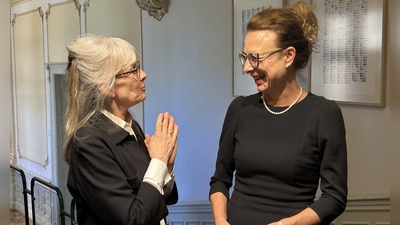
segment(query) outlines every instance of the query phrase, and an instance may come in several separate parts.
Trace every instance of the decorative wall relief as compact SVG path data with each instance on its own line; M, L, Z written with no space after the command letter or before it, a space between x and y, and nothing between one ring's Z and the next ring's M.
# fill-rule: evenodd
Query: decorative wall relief
M137 3L142 10L148 11L148 13L149 15L154 17L156 20L160 21L164 15L164 14L168 13L169 0L136 0Z

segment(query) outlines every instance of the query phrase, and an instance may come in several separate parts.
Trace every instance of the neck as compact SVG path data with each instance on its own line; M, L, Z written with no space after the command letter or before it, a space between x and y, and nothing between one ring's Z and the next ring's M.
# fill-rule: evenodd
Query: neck
M128 110L113 103L111 105L111 113L127 122L129 122L131 120L131 116Z
M297 98L301 99L302 96L299 97L301 90L301 88L296 84L288 86L287 86L280 91L278 92L274 92L274 93L269 91L267 92L263 92L262 95L267 105L281 107L288 106L294 102Z

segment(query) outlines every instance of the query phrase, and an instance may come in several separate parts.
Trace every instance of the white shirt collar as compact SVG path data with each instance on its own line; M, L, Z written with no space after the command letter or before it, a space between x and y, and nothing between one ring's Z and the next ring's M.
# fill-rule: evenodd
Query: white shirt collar
M136 139L136 136L132 128L132 118L129 122L129 123L120 118L116 116L110 112L106 110L101 110L101 114L102 113L112 121L118 125L120 127L127 131L130 135L134 135Z

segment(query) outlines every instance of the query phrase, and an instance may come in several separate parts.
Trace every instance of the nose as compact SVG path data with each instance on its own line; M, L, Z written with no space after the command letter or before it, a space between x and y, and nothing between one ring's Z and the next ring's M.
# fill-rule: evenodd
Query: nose
M247 73L253 70L254 69L251 65L247 57L244 63L243 68L244 69L242 69L244 73Z
M147 75L141 68L140 70L140 80L145 80L147 76Z

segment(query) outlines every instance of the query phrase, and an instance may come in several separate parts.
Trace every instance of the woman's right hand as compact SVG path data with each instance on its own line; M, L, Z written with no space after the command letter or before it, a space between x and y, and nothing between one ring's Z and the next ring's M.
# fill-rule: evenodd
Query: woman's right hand
M210 195L210 200L213 213L214 217L215 224L218 225L229 225L229 223L227 220L227 204L228 200L223 193L219 192L216 192Z
M215 223L217 225L230 225L225 219L224 221L220 221Z
M168 112L164 112L159 114L157 118L155 130L155 134L151 136L147 134L144 141L149 153L150 157L158 159L164 162L167 166L174 163L175 158L176 154L177 143L178 127L173 118Z

